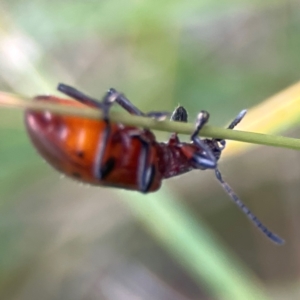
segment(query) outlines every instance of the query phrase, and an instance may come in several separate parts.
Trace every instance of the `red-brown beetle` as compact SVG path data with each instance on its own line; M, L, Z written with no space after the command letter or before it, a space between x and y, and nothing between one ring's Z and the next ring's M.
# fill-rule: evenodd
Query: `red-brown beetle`
M58 90L78 101L77 102L52 96L38 96L34 100L81 107L87 106L103 110L104 116L103 120L96 120L75 116L63 116L48 112L41 112L30 110L26 111L25 122L30 138L41 155L45 158L48 163L61 172L71 177L81 181L96 185L110 186L143 192L153 192L159 189L163 179L173 177L190 171L194 169L211 169L215 170L216 177L230 197L257 227L274 242L278 244L285 243L282 239L267 229L251 212L241 201L228 184L223 180L220 172L217 167L217 162L226 143L223 139L200 139L199 134L202 127L208 122L209 116L208 112L202 110L198 115L195 130L191 136L191 143L180 142L177 134L173 133L167 143L157 142L153 133L149 130L110 122L108 115L109 109L113 103L117 103L131 114L135 115L153 117L158 119L168 114L161 112L154 112L145 114L136 107L122 94L111 88L100 102L67 85L59 84ZM174 121L187 122L187 113L183 106L178 106L170 118ZM232 129L239 123L246 113L243 109L227 128Z

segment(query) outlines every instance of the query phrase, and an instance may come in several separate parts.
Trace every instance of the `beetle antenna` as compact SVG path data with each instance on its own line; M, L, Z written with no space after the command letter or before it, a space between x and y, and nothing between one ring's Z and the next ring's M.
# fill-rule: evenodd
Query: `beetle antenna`
M268 228L264 226L258 218L248 209L234 192L230 186L224 181L219 170L216 167L215 171L216 177L221 184L223 188L227 193L233 201L247 216L267 237L275 243L280 245L285 243L285 241L275 234L271 232Z
M245 109L243 110L242 110L230 124L227 128L228 129L232 129L237 125L239 124L242 119L243 119L247 112L247 110Z

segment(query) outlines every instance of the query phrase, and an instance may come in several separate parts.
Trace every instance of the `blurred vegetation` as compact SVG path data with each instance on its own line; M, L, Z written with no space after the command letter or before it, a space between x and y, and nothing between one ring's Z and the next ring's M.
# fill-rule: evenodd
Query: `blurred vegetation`
M42 161L30 144L23 125L22 112L0 109L0 298L5 299L253 299L299 299L300 262L299 257L300 238L298 233L300 205L298 200L300 172L297 162L300 157L298 152L267 147L260 147L221 161L220 169L244 202L271 228L286 239L286 245L278 248L269 242L228 199L210 172L194 172L166 181L162 190L152 195L142 196L136 193L98 187L83 186L59 175ZM299 80L300 50L300 5L298 1L195 1L81 1L13 1L3 0L0 5L0 90L28 95L56 93L55 88L58 82L70 83L96 97L101 97L110 86L122 91L142 110L172 110L179 102L188 109L191 122L199 110L206 109L211 113L211 124L224 125L242 109L260 104L265 99ZM284 136L300 137L298 125L294 122L285 127ZM285 114L272 120L275 128L281 122L288 122ZM158 139L168 139L168 134L158 133ZM268 105L269 113L276 109L275 105Z

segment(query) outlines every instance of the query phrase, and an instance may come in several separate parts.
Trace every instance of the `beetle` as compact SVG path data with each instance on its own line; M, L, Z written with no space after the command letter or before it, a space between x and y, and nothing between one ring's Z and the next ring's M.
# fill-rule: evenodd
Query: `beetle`
M166 112L158 112L144 113L137 108L122 94L111 87L100 102L72 87L64 84L58 84L58 90L77 101L44 95L35 97L35 101L45 102L83 108L87 106L103 111L103 119L97 120L77 116L59 115L48 111L42 112L31 110L25 111L25 122L28 133L33 144L44 159L57 170L77 180L91 184L115 187L147 193L157 191L160 187L163 179L177 176L195 169L205 170L210 169L214 170L217 179L223 188L234 202L267 237L277 244L284 244L283 240L264 226L257 218L242 202L232 189L223 179L217 165L220 156L226 145L226 141L222 139L212 138L201 139L198 134L209 119L209 113L203 110L198 114L194 131L191 136L191 142L187 143L179 140L177 133L173 133L167 142L158 142L150 129L135 127L109 121L109 110L115 102L132 115L152 117L158 120L167 116ZM171 121L187 122L188 116L184 107L178 106L171 115ZM227 128L232 130L245 116L247 110L242 110Z

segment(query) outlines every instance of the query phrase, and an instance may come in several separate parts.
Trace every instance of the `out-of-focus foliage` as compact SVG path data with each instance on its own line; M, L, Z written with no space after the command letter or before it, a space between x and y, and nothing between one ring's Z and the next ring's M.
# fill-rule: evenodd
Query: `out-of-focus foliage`
M300 169L298 165L299 154L294 151L261 147L220 164L223 174L243 200L267 225L286 239L286 247L276 247L257 231L228 199L214 179L212 172L196 172L166 181L162 192L137 199L138 194L97 187L87 187L63 178L42 161L28 141L24 127L22 113L0 108L0 299L216 299L249 293L261 300L265 292L272 299L300 299L299 285L299 196ZM300 50L300 6L298 1L119 1L40 1L3 0L0 5L0 90L30 95L53 93L58 82L73 84L99 99L110 86L122 91L142 110L171 110L179 103L188 108L190 120L194 120L198 110L205 109L211 113L211 124L223 125L242 109L251 107L299 80ZM300 133L294 122L285 134L298 137ZM169 135L158 133L159 139L166 139ZM213 256L220 263L213 268ZM214 245L217 251L205 251ZM235 284L234 272L240 275ZM218 284L227 281L226 287ZM178 224L183 226L180 232Z

